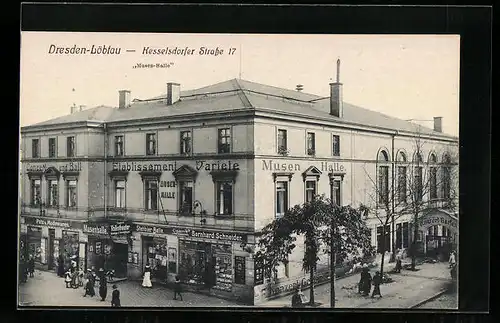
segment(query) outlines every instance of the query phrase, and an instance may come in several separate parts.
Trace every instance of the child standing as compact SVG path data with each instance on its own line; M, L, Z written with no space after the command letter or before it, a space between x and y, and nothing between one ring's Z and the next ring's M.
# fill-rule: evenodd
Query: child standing
M72 281L72 275L70 271L68 269L65 274L65 278L66 288L70 288L71 287L70 285Z

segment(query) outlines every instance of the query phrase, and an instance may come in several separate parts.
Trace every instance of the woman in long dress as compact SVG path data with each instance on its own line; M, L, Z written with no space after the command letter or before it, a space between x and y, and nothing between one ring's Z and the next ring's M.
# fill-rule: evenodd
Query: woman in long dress
M105 299L107 295L107 279L103 268L100 268L99 273L99 294L101 298L101 301L105 301Z
M151 269L149 265L150 264L146 265L144 272L142 286L145 287L150 288L152 287L151 278Z

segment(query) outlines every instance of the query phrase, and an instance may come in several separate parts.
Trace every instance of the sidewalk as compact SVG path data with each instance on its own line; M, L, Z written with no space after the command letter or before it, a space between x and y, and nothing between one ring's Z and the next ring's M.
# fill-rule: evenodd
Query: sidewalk
M110 307L112 284L108 284L108 289L106 301L102 302L98 296L98 287L96 287L96 297L83 297L84 292L83 287L77 289L65 288L65 284L63 279L58 277L55 273L43 271L36 271L34 278L28 278L27 283L19 285L19 305L28 307L31 306L57 306ZM241 307L242 305L218 298L187 292L183 292L183 301L177 300L173 300L173 291L163 286L156 284L150 289L143 288L140 282L129 280L115 283L120 291L122 307Z
M446 263L441 263L429 264L425 263L418 266L418 271L412 272L403 270L400 274L393 273L388 275L395 281L391 283L381 285L382 298L375 297L374 299L359 295L357 285L359 281L359 274L343 278L336 280L336 308L409 308L435 295L448 287L451 281L448 267ZM315 301L323 304L319 307L330 307L330 283L315 287ZM291 295L276 299L258 305L262 307L290 307ZM390 264L383 270L388 272L392 270L394 265ZM307 289L302 291L308 300L310 290ZM377 269L373 268L370 273L373 275Z

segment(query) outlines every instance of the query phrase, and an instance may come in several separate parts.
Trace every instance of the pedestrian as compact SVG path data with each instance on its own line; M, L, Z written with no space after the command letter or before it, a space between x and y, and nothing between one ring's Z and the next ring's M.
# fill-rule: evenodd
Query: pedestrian
M86 279L87 281L85 289L85 294L82 296L86 297L88 295L92 297L95 296L94 281L94 276L91 269L86 270L88 271Z
M377 271L373 278L373 284L374 288L371 296L372 298L376 295L382 297L380 290L380 285L382 281L382 276L381 278L380 272Z
M34 277L35 265L35 261L33 255L31 255L30 254L28 263L29 273L29 277Z
M177 274L175 278L174 289L174 295L173 299L176 300L177 300L177 295L181 296L180 297L180 300L183 301L182 291L182 287L181 282L178 275Z
M456 260L455 251L453 251L450 253L449 260L449 268L453 268L456 264Z
M395 268L394 272L399 273L401 272L402 266L401 256L399 252L398 253L396 256L396 261Z
M60 254L57 259L57 275L60 277L64 277L65 274L64 269L64 259L62 255Z
M105 273L103 268L100 268L99 271L99 294L101 298L101 301L105 301L105 299L107 295L107 281Z
M22 283L26 283L28 278L26 267L27 267L26 261L23 259L21 259L19 265L19 272L20 278Z
M71 270L67 270L65 274L65 280L66 288L70 288L71 287L70 285L72 281L72 275L70 271Z
M152 287L151 278L151 269L149 265L150 264L147 264L144 271L143 278L142 286L147 288L151 288Z
M362 281L363 289L362 287L363 296L368 296L370 292L371 288L371 282L372 278L367 265L364 266L362 274L363 276Z
M117 288L117 286L115 283L112 287L113 291L112 292L111 306L114 307L119 307L121 306L120 297L120 292Z
M300 285L298 285L296 290L293 296L292 297L292 307L296 308L300 308L304 307L305 301L305 297L301 289Z

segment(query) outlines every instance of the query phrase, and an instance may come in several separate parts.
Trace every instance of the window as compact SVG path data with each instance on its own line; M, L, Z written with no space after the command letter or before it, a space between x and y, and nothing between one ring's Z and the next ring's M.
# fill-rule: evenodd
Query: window
M397 192L398 202L403 204L406 203L407 199L407 170L405 166L398 166L398 183Z
M148 210L158 210L158 181L156 180L145 180L145 209Z
M49 158L53 158L56 157L57 146L56 145L56 138L49 138Z
M418 202L422 201L423 194L423 190L422 167L420 166L416 166L414 172L414 183L413 187L414 191L414 202Z
M332 138L332 155L335 156L340 156L340 139L339 135L333 135Z
M316 181L313 181L310 180L306 181L306 203L312 201L314 198L316 194Z
M403 222L402 228L403 242L403 248L408 248L409 244L409 223L407 222Z
M287 130L282 129L278 129L278 153L285 153L287 150Z
M402 229L402 225L401 223L397 223L396 226L396 248L402 248L402 234L403 236Z
M115 180L114 182L115 196L115 208L125 208L125 181L123 180Z
M218 136L218 153L230 153L231 147L231 137L230 128L222 128L224 129L219 129Z
M177 249L175 248L168 248L168 272L171 273L177 273Z
M67 157L75 157L75 137L73 136L69 136L71 137L67 137Z
M341 180L339 179L333 179L331 183L332 183L331 188L331 199L334 204L339 206L342 205L341 202Z
M115 156L123 156L124 154L124 139L122 135L118 136L115 136Z
M37 206L40 204L41 194L41 180L39 179L33 179L35 180L31 180L31 205L36 206Z
M39 158L40 156L39 151L40 147L39 143L39 139L32 139L32 158Z
M70 180L66 181L66 206L69 207L76 207L77 205L77 181L75 180Z
M437 171L436 167L432 167L429 169L430 193L430 199L436 199L437 197Z
M389 178L389 167L387 166L379 166L378 187L379 185L378 192L379 190L378 202L384 206L388 201L388 197L389 193L388 189L389 181L388 176Z
M316 155L315 154L315 133L309 132L307 134L307 155L312 156Z
M193 182L191 181L180 181L178 187L179 185L179 212L184 215L191 215L192 213L193 199Z
M377 252L380 253L387 251L390 251L390 226L388 225L386 226L385 227L385 234L384 234L382 226L378 226L377 229Z
M181 131L180 136L180 153L184 155L187 155L191 153L192 149L191 142L192 144L191 135L191 131Z
M279 182L276 182L276 218L282 217L288 209L288 182L281 181L277 181Z
M58 180L49 180L48 184L49 184L48 200L47 205L50 207L56 207L59 205L58 202Z
M217 182L216 185L217 198L216 199L217 210L217 214L222 215L231 215L233 212L233 182Z
M150 134L146 134L146 155L155 155L156 153L156 134L152 133L148 133Z
M451 160L449 156L445 154L444 160L444 164L442 168L442 198L446 199L450 199L451 183Z

